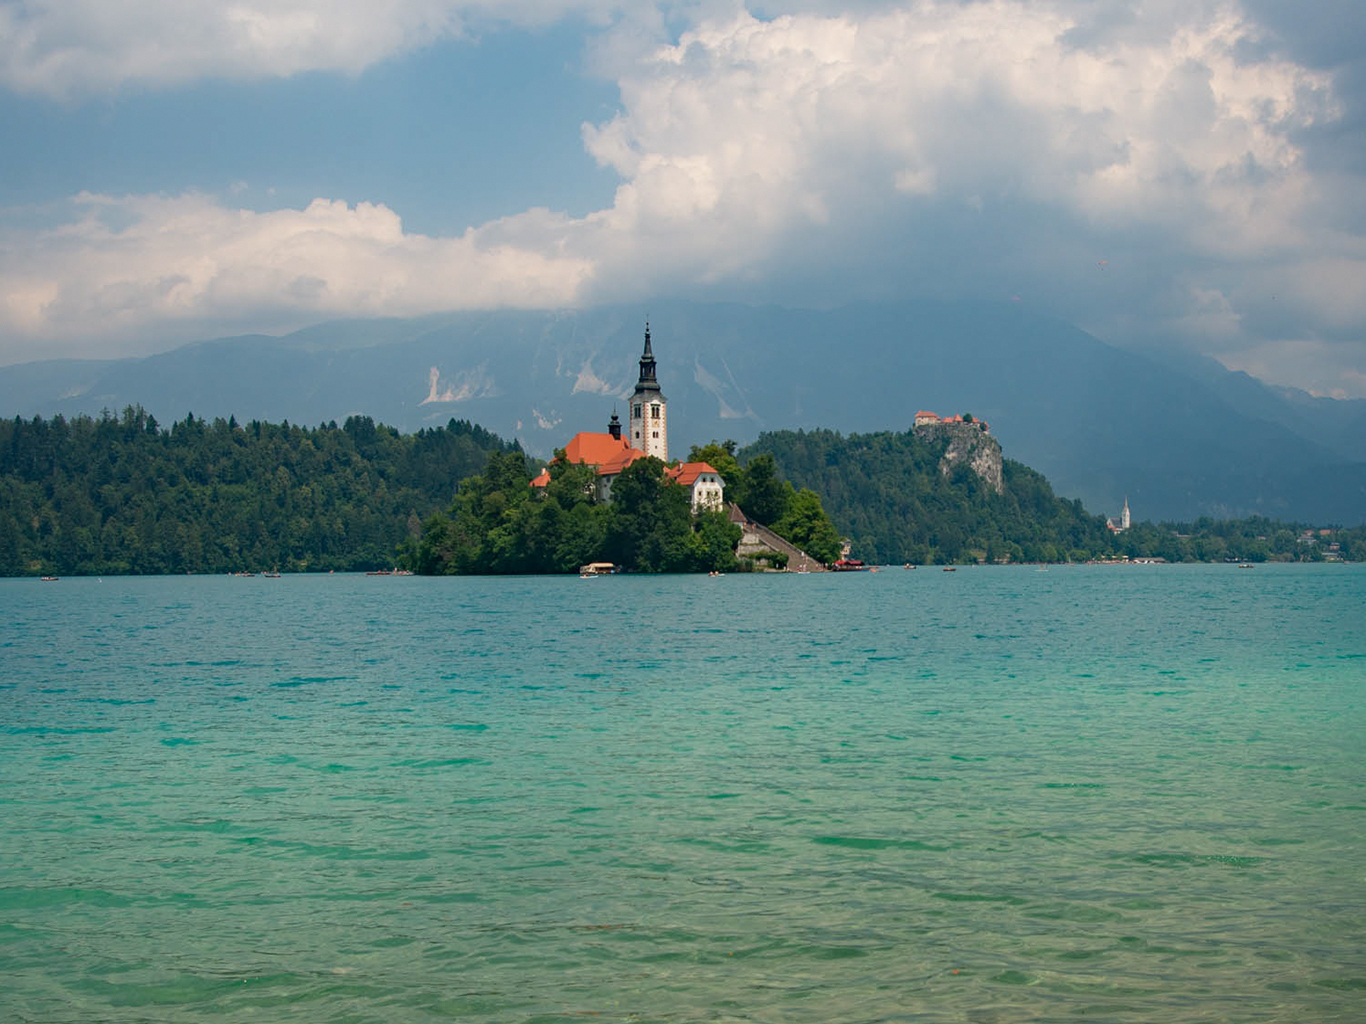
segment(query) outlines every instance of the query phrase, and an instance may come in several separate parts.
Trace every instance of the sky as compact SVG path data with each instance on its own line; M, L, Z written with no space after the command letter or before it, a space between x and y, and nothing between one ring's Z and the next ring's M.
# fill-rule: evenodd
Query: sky
M929 297L1022 303L1126 348L1211 356L1233 369L1333 397L1366 397L1366 2L1346 0L935 0L931 2L501 0L0 0L0 365L45 358L137 356L203 338L250 332L279 333L324 320L494 308L569 309L677 298L828 308L861 301Z

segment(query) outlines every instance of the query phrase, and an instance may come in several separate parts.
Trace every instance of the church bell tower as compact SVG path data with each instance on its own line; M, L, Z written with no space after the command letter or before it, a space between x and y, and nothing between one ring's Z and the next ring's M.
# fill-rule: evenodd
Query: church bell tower
M650 331L648 321L645 326L644 347L639 363L640 371L638 381L631 399L629 421L631 447L668 462L667 436L667 401L660 389L656 375L656 362L652 351Z

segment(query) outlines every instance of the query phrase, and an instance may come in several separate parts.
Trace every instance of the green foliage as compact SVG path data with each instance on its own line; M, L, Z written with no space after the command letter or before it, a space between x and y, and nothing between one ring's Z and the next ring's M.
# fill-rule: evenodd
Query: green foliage
M746 504L742 506L747 515L759 523L770 527L779 522L786 513L792 493L792 487L779 478L778 467L772 455L766 452L760 452L749 459L744 467L746 498Z
M747 506L748 494L746 476L736 457L737 442L728 439L723 444L714 441L704 446L693 446L690 451L688 462L705 462L712 466L721 475L724 486L725 500L736 504L743 508Z
M838 530L851 539L855 556L874 562L948 563L974 561L1053 561L1110 555L1114 543L1101 517L1087 515L1079 503L1058 499L1040 474L1008 459L1004 465L1004 494L997 494L966 466L957 466L946 476L939 466L948 441L942 435L920 438L911 432L843 436L830 430L765 433L741 454L749 456L747 468L763 458L772 458L778 472L799 487L812 490ZM822 529L818 535L828 542L829 534Z
M465 481L447 513L433 516L423 524L421 540L406 553L406 564L421 573L566 573L592 561L609 561L637 572L671 572L724 571L735 566L734 550L741 531L720 512L704 511L694 518L687 490L668 481L659 459L641 459L616 476L610 505L596 502L593 469L560 461L550 465L551 483L542 492L528 486L530 477L525 466L500 453L492 454L484 472Z
M1257 516L1238 520L1219 520L1203 517L1192 523L1137 523L1118 537L1119 549L1128 557L1159 557L1171 562L1218 561L1255 563L1269 561L1293 561L1314 562L1328 560L1357 561L1366 560L1366 526L1351 528L1311 528L1304 524L1288 523Z
M787 504L787 509L782 518L772 527L776 533L821 562L829 563L838 559L841 549L841 537L830 518L826 513L817 494L809 488L804 487L792 495Z
M143 409L131 407L118 416L0 421L0 573L9 575L222 572L242 569L345 570L393 565L397 545L417 546L410 535L418 520L450 501L459 481L483 465L492 450L520 463L526 461L518 448L463 420L405 436L364 416L311 429L290 425L188 417L163 430Z
M1079 502L1058 498L1042 475L1017 462L1003 461L1004 493L997 495L969 469L961 465L945 476L938 467L948 441L942 437L919 438L912 432L844 436L828 430L765 433L740 456L772 456L780 473L798 485L813 490L836 524L852 541L855 554L869 561L918 563L986 561L1077 561L1106 558L1161 558L1169 561L1366 560L1366 526L1325 531L1259 517L1237 520L1200 519L1193 523L1137 523L1121 534L1111 534L1101 517L1088 515Z
M808 488L797 492L790 483L781 479L772 455L759 453L742 468L736 456L736 443L731 439L722 444L716 442L691 448L689 461L706 461L722 475L726 500L735 503L752 519L770 528L776 533L820 561L829 563L839 557L841 546L839 533L822 506L819 496Z

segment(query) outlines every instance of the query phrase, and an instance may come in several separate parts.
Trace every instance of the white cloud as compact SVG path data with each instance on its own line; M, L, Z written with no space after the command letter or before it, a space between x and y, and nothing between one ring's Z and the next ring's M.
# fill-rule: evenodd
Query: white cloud
M315 201L305 209L262 213L230 208L204 195L188 194L176 197L82 195L75 201L81 216L54 229L0 231L0 325L22 335L59 342L96 337L125 337L166 324L230 323L285 318L415 314L457 308L546 307L573 303L592 266L589 260L539 248L487 241L474 229L457 238L436 238L404 232L398 216L382 205Z
M13 0L0 0L0 83L20 92L66 97L113 90L130 83L159 86L214 77L245 79L285 76L319 70L356 73L381 60L440 40L464 36L469 25L488 22L531 25L552 23L571 11L603 19L617 6L608 0L394 0L383 3L366 0Z
M673 42L663 42L653 6L637 4L601 38L595 59L620 84L620 113L582 130L587 153L622 178L611 206L578 219L535 207L447 239L407 234L387 207L317 201L305 211L245 212L199 196L86 198L83 218L41 235L12 232L4 241L0 318L21 335L58 336L255 309L335 316L406 313L487 305L549 306L729 289L762 298L774 279L795 269L821 285L802 298L835 303L861 288L892 294L917 271L933 286L952 279L1004 299L1015 293L1132 342L1154 321L1207 350L1230 352L1272 338L1366 331L1363 237L1341 228L1340 204L1362 191L1359 179L1316 175L1302 151L1304 135L1341 114L1330 76L1281 57L1235 2L1084 3L1079 0L995 0L826 6L814 1L767 21L728 5L676 9L697 20ZM173 81L198 74L286 74L312 66L356 70L379 58L461 30L470 16L529 22L576 10L617 18L629 4L563 0L548 6L411 0L380 8L339 0L256 7L178 3L174 17L147 0L130 23L57 2L0 3L0 18L25 20L1 75L17 87L52 93L130 80ZM1267 326L1268 281L1303 319L1295 329ZM1097 259L1113 256L1100 280Z

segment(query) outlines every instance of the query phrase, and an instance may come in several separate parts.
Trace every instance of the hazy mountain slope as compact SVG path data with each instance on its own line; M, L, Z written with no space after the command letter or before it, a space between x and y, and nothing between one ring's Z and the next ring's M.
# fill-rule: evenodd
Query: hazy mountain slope
M1366 519L1365 403L1313 399L1210 366L1183 369L1111 347L1070 325L1035 314L1018 305L914 302L814 312L767 307L657 303L650 308L661 385L669 401L671 451L715 438L751 442L761 430L830 427L844 432L906 429L918 408L987 418L1008 456L1044 472L1059 494L1078 497L1094 512L1116 512L1126 494L1138 519L1257 513L1322 522L1356 523ZM0 368L0 398L13 414L97 412L139 402L161 419L198 415L318 423L360 412L408 431L460 417L521 440L529 452L547 455L579 429L603 429L614 406L622 411L636 376L644 318L642 309L607 308L569 313L505 311L319 325L283 338L246 337L200 343L142 360L37 364Z
M1245 415L1278 423L1299 435L1315 440L1348 461L1366 461L1366 399L1341 400L1314 396L1299 389L1266 384L1243 372L1229 371L1213 359L1198 357L1183 359L1170 357L1164 362L1178 372L1208 385L1222 401Z

